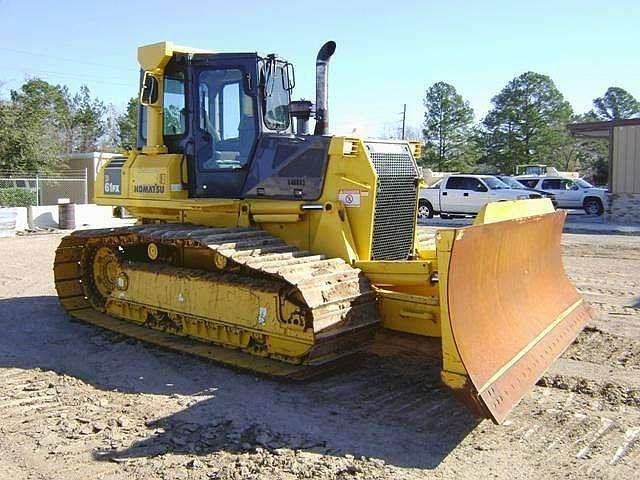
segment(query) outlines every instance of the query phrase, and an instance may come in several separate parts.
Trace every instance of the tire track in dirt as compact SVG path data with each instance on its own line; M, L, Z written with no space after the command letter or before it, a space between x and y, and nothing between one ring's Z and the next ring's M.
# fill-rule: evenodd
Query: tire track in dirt
M569 374L552 385L534 387L500 427L473 421L438 382L439 354L404 355L391 351L369 353L352 369L302 385L270 382L176 354L162 351L102 331L68 322L53 305L50 269L57 237L3 241L2 246L13 263L6 275L25 275L22 281L6 281L5 272L0 271L0 291L7 320L4 338L0 338L0 461L0 477L75 480L94 478L116 480L133 478L192 479L285 478L386 479L461 478L635 478L640 467L640 408L628 398L637 369L638 317L631 303L640 265L639 240L616 236L564 235L566 271L575 278L602 315L577 340L558 364Z

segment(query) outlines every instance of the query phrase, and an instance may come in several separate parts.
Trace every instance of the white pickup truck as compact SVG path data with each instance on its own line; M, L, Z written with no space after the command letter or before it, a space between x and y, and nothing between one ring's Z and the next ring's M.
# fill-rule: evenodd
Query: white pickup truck
M491 175L471 175L458 174L446 176L440 181L428 188L420 189L418 215L422 218L431 218L435 213L439 213L441 218L446 218L454 214L470 215L477 214L486 203L500 201L516 200L534 198L541 198L540 194L533 192L511 188L501 181Z

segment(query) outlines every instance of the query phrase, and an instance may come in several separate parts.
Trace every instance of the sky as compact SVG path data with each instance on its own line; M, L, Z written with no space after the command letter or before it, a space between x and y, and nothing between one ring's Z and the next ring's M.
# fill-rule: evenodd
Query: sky
M181 1L0 0L0 95L6 96L27 78L37 76L53 83L67 84L73 92L85 83L98 98L122 111L128 99L136 94L139 68L136 59L136 47L165 40L218 52L245 52L276 53L296 66L296 88L294 98L314 99L314 72L317 49L327 40L336 40L337 50L331 62L329 96L331 131L377 136L399 127L403 104L407 104L407 125L417 127L422 123L424 91L438 80L453 84L474 109L477 120L482 118L491 105L491 100L509 80L528 70L549 75L577 113L591 109L593 99L603 94L609 86L621 86L640 99L640 66L637 36L640 23L640 0L575 0L497 1L486 0L410 1L267 1L261 0Z

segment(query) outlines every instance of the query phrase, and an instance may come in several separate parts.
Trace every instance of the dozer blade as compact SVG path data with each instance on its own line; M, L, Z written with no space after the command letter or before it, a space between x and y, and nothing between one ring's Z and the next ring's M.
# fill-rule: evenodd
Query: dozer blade
M477 414L501 424L509 412L539 379L550 365L576 337L593 313L566 277L561 258L560 243L566 211L551 213L476 225L448 231L438 240L441 298L446 304L443 310L443 380L453 389L457 396ZM448 259L448 268L443 271Z

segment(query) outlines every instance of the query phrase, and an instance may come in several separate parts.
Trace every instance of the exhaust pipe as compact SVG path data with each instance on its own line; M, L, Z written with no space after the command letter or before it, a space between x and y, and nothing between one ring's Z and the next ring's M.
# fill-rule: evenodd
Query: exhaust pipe
M333 41L329 41L322 46L317 55L316 64L316 111L315 115L316 123L314 133L316 135L323 135L328 133L329 124L328 107L328 69L330 58L334 54L337 44Z

